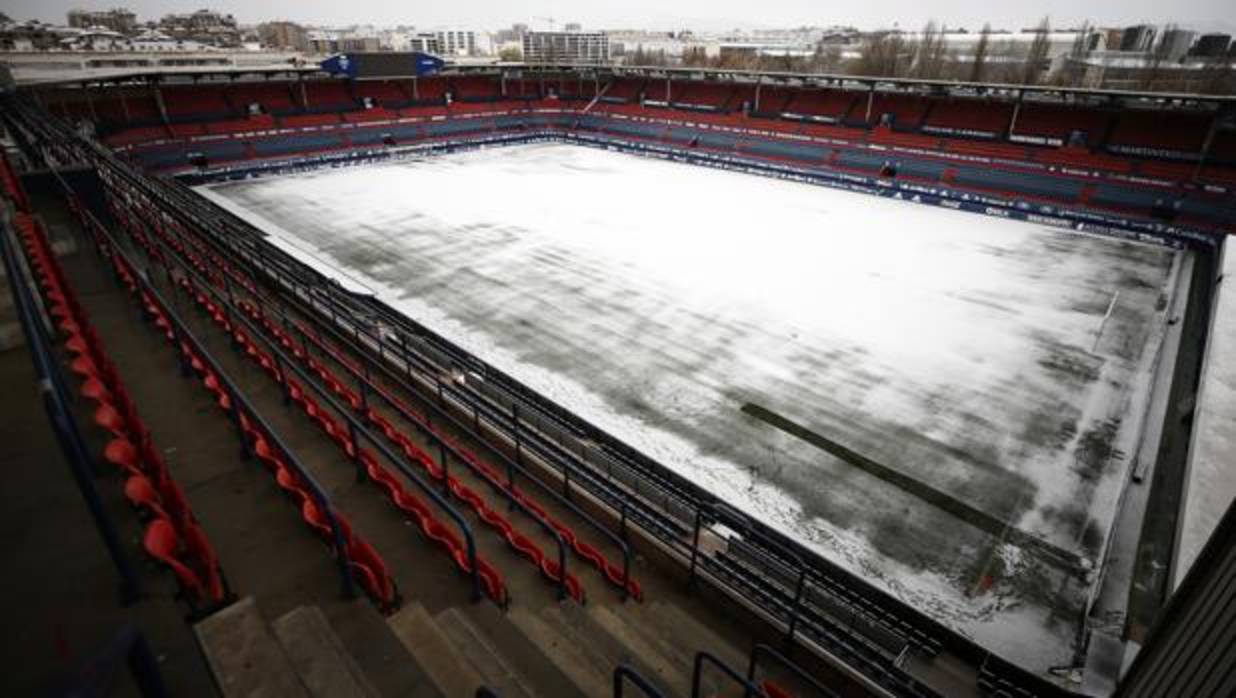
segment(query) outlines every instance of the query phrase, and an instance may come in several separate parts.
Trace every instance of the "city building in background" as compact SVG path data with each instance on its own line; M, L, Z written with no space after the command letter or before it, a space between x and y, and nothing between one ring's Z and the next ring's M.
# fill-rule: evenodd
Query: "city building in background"
M603 32L533 31L528 31L522 37L522 52L524 60L531 63L604 63L610 61L609 36Z
M121 8L108 10L98 10L72 9L67 14L67 23L69 27L83 29L102 28L126 35L135 34L138 24L136 14L127 9Z

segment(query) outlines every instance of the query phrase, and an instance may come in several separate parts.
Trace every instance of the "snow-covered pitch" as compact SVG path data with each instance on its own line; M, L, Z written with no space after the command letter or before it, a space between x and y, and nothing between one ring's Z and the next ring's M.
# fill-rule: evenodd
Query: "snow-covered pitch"
M201 187L200 191L275 236L272 241L369 289L394 306L673 469L1008 658L1038 670L1067 663L1119 495L1135 452L1181 256L1170 249L819 187L564 144L534 144Z

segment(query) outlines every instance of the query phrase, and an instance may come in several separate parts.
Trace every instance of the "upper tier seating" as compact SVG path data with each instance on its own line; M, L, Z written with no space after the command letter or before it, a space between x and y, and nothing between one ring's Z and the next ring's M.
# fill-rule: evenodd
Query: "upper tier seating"
M249 104L258 104L264 112L274 114L289 113L297 109L297 103L293 100L292 91L293 87L291 83L253 84L238 83L227 87L228 100L239 110L247 110Z
M445 95L449 87L446 80L441 78L418 78L413 80L407 90L410 96L416 104L445 104Z
M186 86L160 87L168 119L173 122L204 121L232 118L237 115L226 96L224 87L211 85L184 85Z
M929 105L927 98L921 96L883 93L876 93L871 106L869 124L878 124L884 114L891 114L893 119L892 124L894 128L910 130L916 129L921 125ZM864 100L859 99L852 110L848 122L856 124L863 124L866 107Z
M1086 134L1087 143L1093 146L1098 145L1105 134L1111 119L1111 114L1096 109L1029 103L1024 103L1019 111L1012 133L1044 138L1057 139L1064 142L1073 131L1080 131Z
M796 92L784 111L799 115L834 122L840 122L852 108L861 95L856 93L837 90L827 90L806 89Z
M729 101L733 88L723 84L698 82L680 82L672 84L671 103L677 107L690 108L701 108L713 110L722 110Z
M758 104L752 106L752 113L763 115L778 116L785 111L787 106L795 95L795 91L789 88L769 86L761 86L758 93Z
M1119 115L1109 141L1109 145L1186 153L1200 152L1212 117L1203 114L1144 112L1129 111Z
M727 102L721 110L728 112L740 112L743 108L745 102L749 106L754 104L755 94L755 87L751 85L735 85Z
M506 80L506 92L505 99L510 100L535 100L541 97L539 81L528 79Z
M304 82L306 101L307 99L306 111L313 112L336 112L355 109L359 106L356 100L352 95L347 84L340 80L327 80Z
M146 91L132 92L119 96L93 100L93 112L103 125L113 127L146 126L159 124L161 120L159 109L153 95ZM82 103L69 112L77 118L84 119L91 119L90 104Z
M959 133L982 133L997 137L1004 133L1010 122L1013 109L1012 104L975 99L949 99L934 101L924 123L924 127L934 127L944 129L950 129Z
M613 101L632 102L637 100L644 83L642 80L637 80L621 78L614 81L604 95L604 99Z
M668 103L669 99L669 92L668 81L663 79L650 79L644 86L644 101L649 102Z
M597 88L594 80L577 80L566 79L552 82L553 89L555 89L560 99L571 100L578 100L591 101L596 95Z
M496 79L488 77L456 77L449 80L454 101L493 101L501 98L500 85Z
M377 106L386 107L398 107L408 104L411 100L410 95L404 91L399 82L382 80L378 81L363 80L353 82L353 93L358 101L368 98Z

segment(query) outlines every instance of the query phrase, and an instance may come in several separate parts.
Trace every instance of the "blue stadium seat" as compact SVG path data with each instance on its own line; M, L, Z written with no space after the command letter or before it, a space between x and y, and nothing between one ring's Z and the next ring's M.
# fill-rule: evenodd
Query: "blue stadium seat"
M254 150L260 156L278 155L327 149L341 145L339 136L334 134L312 134L300 136L285 136L254 141Z

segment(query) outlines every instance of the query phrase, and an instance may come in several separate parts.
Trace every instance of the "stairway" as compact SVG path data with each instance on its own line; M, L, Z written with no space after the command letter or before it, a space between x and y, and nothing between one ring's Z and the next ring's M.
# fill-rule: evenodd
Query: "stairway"
M247 597L195 624L194 631L223 696L239 698L253 696L271 697L374 698L379 695L360 670L317 606L300 606L271 623L266 621L253 597Z

